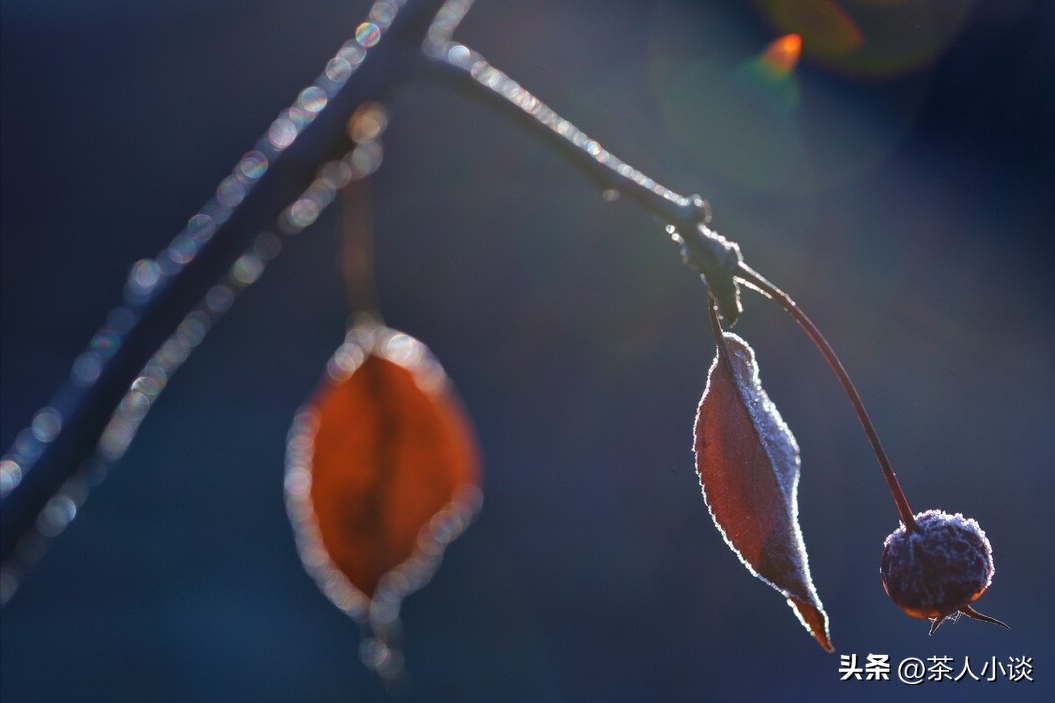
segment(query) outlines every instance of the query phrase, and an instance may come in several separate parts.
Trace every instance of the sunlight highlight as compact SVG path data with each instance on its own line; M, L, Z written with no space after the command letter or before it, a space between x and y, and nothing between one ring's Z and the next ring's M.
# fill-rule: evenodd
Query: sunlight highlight
M802 40L799 34L789 33L774 40L766 47L758 63L759 67L768 73L774 78L781 78L790 74L798 62L802 48Z
M932 65L954 43L972 14L974 3L939 0L870 0L866 2L838 2L834 0L755 0L756 9L777 32L799 34L812 61L825 69L856 77L887 77L920 71Z

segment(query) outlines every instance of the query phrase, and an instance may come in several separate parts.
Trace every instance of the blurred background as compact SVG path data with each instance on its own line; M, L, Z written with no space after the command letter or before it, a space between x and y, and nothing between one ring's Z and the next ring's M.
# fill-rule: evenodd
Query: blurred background
M978 608L1011 624L1010 631L967 620L936 632L900 613L882 591L877 571L883 538L899 524L885 484L846 398L810 342L776 306L748 291L738 331L757 351L763 382L802 446L800 514L815 583L831 619L836 655L824 654L777 595L745 572L713 526L699 491L691 451L693 416L714 351L702 288L658 223L626 201L607 202L582 174L507 122L440 83L411 84L390 99L384 164L375 179L378 286L387 323L428 343L457 385L478 429L486 463L485 504L477 523L450 548L433 582L405 602L406 657L416 701L566 701L1051 700L1055 667L1052 545L1055 319L1048 257L1055 214L1055 9L1050 3L883 0L718 2L479 2L455 35L628 162L681 193L700 192L712 202L715 228L739 242L749 263L791 294L825 331L859 387L915 509L938 507L977 518L994 545L997 574ZM344 332L348 310L339 268L339 214L333 208L288 246L175 377L129 451L1 614L0 693L5 701L382 701L384 688L358 661L358 628L327 601L300 567L282 500L284 441L294 410L309 396ZM368 2L2 0L2 14L2 278L0 443L5 449L54 391L120 294L130 264L158 253L364 18ZM976 675L990 658L1033 657L1035 682L840 682L839 655L907 657L969 657ZM802 56L793 66L765 48L788 32L800 34Z

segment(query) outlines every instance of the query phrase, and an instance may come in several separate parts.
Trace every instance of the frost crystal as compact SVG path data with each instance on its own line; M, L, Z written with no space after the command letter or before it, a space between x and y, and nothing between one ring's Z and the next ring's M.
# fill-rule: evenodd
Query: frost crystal
M695 441L697 468L705 499L712 517L724 539L750 572L777 590L785 598L800 621L827 651L832 651L827 617L810 576L806 550L798 523L797 487L800 470L798 444L760 383L754 353L743 339L724 332L697 415Z

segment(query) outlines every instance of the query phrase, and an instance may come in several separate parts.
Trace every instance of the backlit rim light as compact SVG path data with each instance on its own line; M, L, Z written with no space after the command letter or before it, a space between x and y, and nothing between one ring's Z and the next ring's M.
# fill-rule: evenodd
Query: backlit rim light
M482 504L482 493L475 484L465 484L455 491L455 497L432 517L419 533L415 552L406 560L383 576L372 599L353 585L332 561L322 540L311 499L314 441L320 423L316 407L308 404L297 410L288 436L284 488L287 511L294 530L298 553L305 568L332 603L355 621L368 626L373 634L382 638L396 627L401 600L426 584L439 566L444 549L470 525ZM327 364L324 384L340 384L356 372L369 355L375 355L410 371L418 385L427 393L436 393L447 387L448 380L441 366L422 343L403 333L369 321L355 325ZM381 642L367 643L362 654L366 662L369 647L384 646Z

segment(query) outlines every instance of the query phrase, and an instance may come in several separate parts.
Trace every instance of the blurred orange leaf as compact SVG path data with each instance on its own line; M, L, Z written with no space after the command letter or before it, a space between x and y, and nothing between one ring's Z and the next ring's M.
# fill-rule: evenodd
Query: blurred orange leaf
M796 441L761 385L753 350L739 336L721 331L714 317L715 328L720 334L717 354L709 372L707 386L699 406L695 429L696 466L705 498L715 523L730 546L752 574L782 593L802 623L826 651L833 651L828 631L828 620L810 577L807 555L798 523L797 491L799 476L799 453Z
M286 486L287 503L304 565L335 604L358 621L366 620L375 633L381 635L397 620L399 604L404 596L424 584L437 566L444 547L467 526L479 504L480 461L474 434L446 375L423 344L406 335L375 324L355 326L327 366L327 377L310 404L299 412L289 439Z

